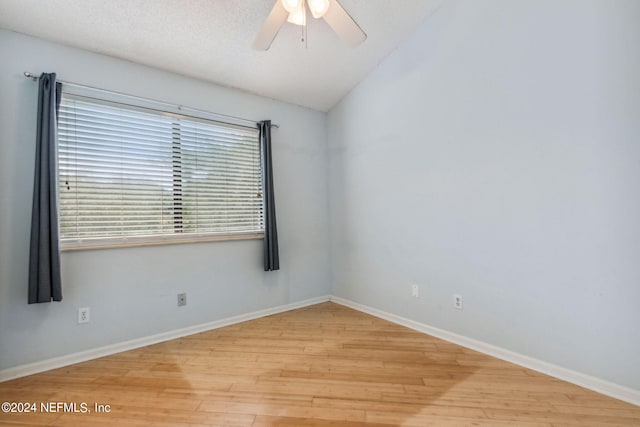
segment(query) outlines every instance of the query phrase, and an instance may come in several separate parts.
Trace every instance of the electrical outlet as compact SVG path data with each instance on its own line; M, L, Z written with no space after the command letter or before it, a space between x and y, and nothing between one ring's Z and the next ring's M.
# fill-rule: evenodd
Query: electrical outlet
M179 307L188 305L187 304L186 293L181 293L177 295L177 304Z
M411 287L412 292L412 296L416 298L420 297L419 296L419 286L416 284L412 284L412 289Z
M454 294L453 297L453 304L454 308L459 309L463 309L463 299L462 295L456 294Z
M84 308L79 308L78 311L78 323L80 324L85 323L89 323L90 321L90 310L89 306Z

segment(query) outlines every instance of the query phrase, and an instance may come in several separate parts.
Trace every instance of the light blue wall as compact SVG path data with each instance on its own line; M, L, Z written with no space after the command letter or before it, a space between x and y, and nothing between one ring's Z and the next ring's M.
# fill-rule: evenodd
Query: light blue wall
M535 1L468 0L449 1L328 114L328 134L333 276L336 295L555 364L640 390L640 103L640 1L539 0ZM452 308L452 294L463 294L464 311ZM411 283L420 284L420 299L410 297Z
M0 30L0 226L0 369L211 321L327 294L330 290L327 200L326 114L240 92L123 61ZM250 119L270 118L281 127L273 132L277 214L279 228L281 271L265 273L262 266L262 241L239 241L86 251L63 254L64 299L62 303L27 305L27 264L34 153L37 84L22 76L23 71L57 72L60 79L138 96ZM91 307L91 323L77 325L77 308ZM188 306L177 308L176 294L180 292L188 292Z

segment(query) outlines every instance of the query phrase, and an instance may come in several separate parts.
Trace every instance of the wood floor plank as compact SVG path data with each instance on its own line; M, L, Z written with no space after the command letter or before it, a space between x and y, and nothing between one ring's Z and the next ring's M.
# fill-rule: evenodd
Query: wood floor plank
M74 413L66 412L20 414L0 412L0 426L189 426L329 426L333 427L394 426L596 426L640 426L640 408L518 366L332 303L323 303L94 360L11 381L0 383L0 402L85 402L93 410L95 402L109 406L109 412Z

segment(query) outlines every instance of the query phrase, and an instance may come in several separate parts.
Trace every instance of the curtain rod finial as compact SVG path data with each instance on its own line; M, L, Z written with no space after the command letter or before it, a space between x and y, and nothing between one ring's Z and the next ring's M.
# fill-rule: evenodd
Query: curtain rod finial
M38 78L38 76L37 76L32 73L27 71L23 73L25 77L33 79L35 82Z

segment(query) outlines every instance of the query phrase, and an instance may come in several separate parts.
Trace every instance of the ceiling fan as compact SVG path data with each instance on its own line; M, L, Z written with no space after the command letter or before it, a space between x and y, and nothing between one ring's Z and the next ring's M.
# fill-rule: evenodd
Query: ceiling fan
M318 19L323 18L345 43L353 47L363 42L368 37L337 0L277 0L262 28L254 40L253 46L254 50L268 50L282 25L287 21L300 26L306 26L307 6L314 18Z

